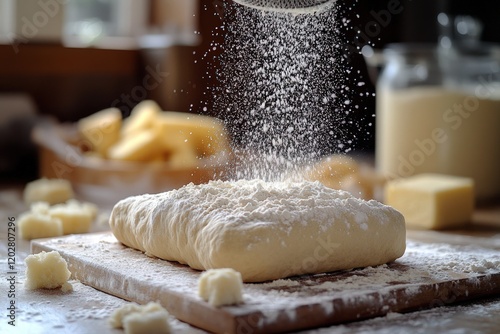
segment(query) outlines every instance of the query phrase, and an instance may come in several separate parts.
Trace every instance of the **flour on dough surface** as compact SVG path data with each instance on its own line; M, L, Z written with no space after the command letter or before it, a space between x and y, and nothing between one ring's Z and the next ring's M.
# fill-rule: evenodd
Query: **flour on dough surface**
M404 255L406 243L405 219L399 212L378 202L360 200L346 192L328 188L317 182L267 182L259 180L240 180L236 181L214 181L200 185L190 184L179 189L159 194L129 197L116 204L110 218L110 226L117 239L126 245L163 259L187 264L195 269L232 268L240 272L245 282L256 282L282 278L295 275L324 272L378 265L392 261Z

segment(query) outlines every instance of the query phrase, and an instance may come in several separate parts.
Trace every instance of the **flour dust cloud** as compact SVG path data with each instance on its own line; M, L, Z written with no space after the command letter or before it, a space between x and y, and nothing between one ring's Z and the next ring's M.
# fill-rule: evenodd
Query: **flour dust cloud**
M237 161L233 179L262 179L268 181L279 181L297 174L304 167L327 153L349 152L351 148L350 134L344 129L352 114L351 93L348 82L352 71L346 64L339 38L339 26L346 23L339 19L339 9L335 6L318 13L298 15L258 10L230 3L225 4L223 22L217 33L224 34L224 45L213 45L213 49L222 47L217 74L220 85L213 91L216 108L226 123L236 142L235 149Z

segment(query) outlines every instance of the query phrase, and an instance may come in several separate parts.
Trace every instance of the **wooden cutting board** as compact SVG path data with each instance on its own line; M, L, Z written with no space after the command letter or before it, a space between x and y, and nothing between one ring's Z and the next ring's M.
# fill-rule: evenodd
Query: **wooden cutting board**
M410 240L404 257L388 265L326 274L308 275L265 283L244 285L244 305L218 308L212 307L197 296L197 282L200 272L183 265L149 257L138 251L125 247L118 242L110 232L102 233L70 236L32 241L32 252L56 250L68 261L73 277L97 289L128 300L140 303L158 301L173 315L181 320L208 331L220 333L277 333L324 326L381 316L391 312L405 312L441 306L481 297L500 294L500 254L498 250L473 247L423 243Z

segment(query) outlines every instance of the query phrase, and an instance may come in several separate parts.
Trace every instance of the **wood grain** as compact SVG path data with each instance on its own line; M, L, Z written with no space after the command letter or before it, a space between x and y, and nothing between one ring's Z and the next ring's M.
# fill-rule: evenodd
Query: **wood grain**
M70 236L52 239L37 240L32 243L32 252L58 250L68 261L70 270L75 278L92 287L127 300L144 303L154 300L158 301L173 315L183 321L212 332L221 333L276 333L324 326L381 316L391 312L400 313L446 305L482 297L500 294L500 268L496 267L486 272L468 272L451 269L445 255L441 261L439 252L431 253L425 244L411 242L404 257L387 266L316 275L307 275L263 284L245 284L245 303L237 306L217 308L212 307L197 296L197 280L200 272L179 264L148 257L140 252L123 246L109 233L102 233ZM460 254L478 260L492 260L491 253L478 248L463 248Z

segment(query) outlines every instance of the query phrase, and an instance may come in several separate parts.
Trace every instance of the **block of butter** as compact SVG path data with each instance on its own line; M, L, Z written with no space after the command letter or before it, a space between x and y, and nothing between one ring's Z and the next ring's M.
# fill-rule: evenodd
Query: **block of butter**
M392 206L403 214L409 228L424 229L444 229L462 226L470 221L474 208L474 184L473 180L469 178L435 174L422 174L411 177L389 181L385 189L385 200L386 204Z

